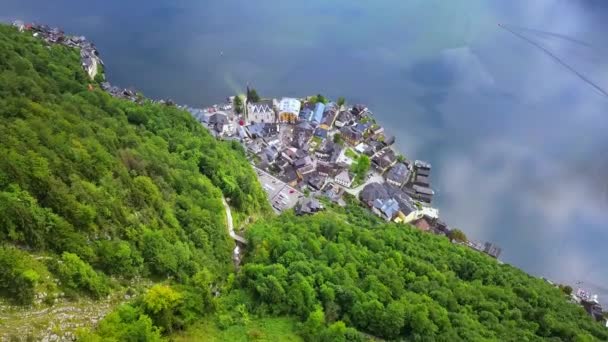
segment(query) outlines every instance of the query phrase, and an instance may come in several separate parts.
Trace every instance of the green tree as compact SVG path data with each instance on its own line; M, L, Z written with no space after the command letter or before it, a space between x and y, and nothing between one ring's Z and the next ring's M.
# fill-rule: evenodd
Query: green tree
M145 311L152 317L155 324L160 327L166 332L172 332L175 326L180 324L177 316L176 315L176 309L181 302L183 297L182 294L176 291L169 286L157 284L148 290L143 296L143 300Z
M235 112L239 114L243 113L243 102L239 94L234 97L234 101L233 103Z
M336 102L337 104L340 108L345 105L346 101L344 97L339 97Z
M340 145L343 145L343 141L342 136L340 133L335 133L333 136L333 142Z
M115 311L107 315L99 324L95 332L85 332L80 334L78 340L94 342L100 341L121 341L134 342L143 341L158 342L162 340L159 328L154 326L152 319L137 308L127 304L121 306Z
M327 98L320 94L318 94L312 98L312 103L321 103L326 104L330 101Z
M370 168L371 164L369 157L366 155L360 155L357 159L357 161L351 165L351 171L355 174L357 182L360 182L364 180L366 175Z
M248 104L249 103L256 103L260 101L261 99L256 90L257 89L247 87L247 91L246 96Z
M449 232L448 237L452 240L458 241L461 242L466 242L468 241L467 237L464 232L463 233L460 229L454 228Z
M561 285L560 283L559 287L562 292L568 296L572 294L573 290L571 286L567 285Z

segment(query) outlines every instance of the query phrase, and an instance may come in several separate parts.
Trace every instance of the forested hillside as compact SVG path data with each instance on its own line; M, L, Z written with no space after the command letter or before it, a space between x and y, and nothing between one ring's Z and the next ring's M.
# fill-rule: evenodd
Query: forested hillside
M152 285L142 294L117 307L92 330L79 332L81 341L157 341L167 338L190 340L263 340L352 341L374 339L429 341L581 341L608 340L608 331L568 301L559 290L508 265L500 265L493 259L407 226L383 223L355 204L307 217L297 217L290 213L270 218L267 201L239 144L217 142L188 114L176 108L147 102L142 105L112 98L90 83L80 66L78 51L60 46L48 46L28 34L0 25L0 304L52 306L56 297L101 299L144 278ZM250 242L242 268L235 274L229 253L233 245L226 232L222 192L240 216L256 215L259 220L247 229Z
M422 341L531 341L539 340L564 341L608 340L608 329L590 319L583 309L569 302L560 290L509 265L502 265L492 258L464 247L451 244L447 239L396 224L381 223L358 208L351 205L346 212L338 209L308 217L299 217L287 214L272 220L257 223L249 229L252 251L238 277L238 283L254 297L252 308L253 312L294 315L305 322L301 332L311 341L354 340L357 335L350 327L380 338Z
M0 296L10 303L31 304L36 291L52 295L61 291L73 296L80 294L101 297L109 293L113 285L108 276L121 279L134 277L171 278L181 282L204 270L214 277L225 277L231 267L231 242L226 232L225 215L221 201L222 191L242 215L268 211L267 201L239 144L219 143L185 112L172 107L149 103L142 105L112 98L97 87L89 91L89 81L81 67L78 51L59 45L48 46L28 33L19 33L11 27L0 26L0 243Z

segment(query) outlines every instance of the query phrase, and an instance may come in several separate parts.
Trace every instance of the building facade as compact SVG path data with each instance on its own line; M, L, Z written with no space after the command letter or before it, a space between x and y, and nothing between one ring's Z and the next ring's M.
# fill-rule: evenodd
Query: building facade
M294 98L283 98L278 104L279 122L286 122L293 123L297 121L299 116L301 105L300 101Z

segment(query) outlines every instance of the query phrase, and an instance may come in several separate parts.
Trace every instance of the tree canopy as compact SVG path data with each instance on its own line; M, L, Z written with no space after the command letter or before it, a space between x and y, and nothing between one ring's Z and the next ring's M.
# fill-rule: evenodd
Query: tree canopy
M249 231L251 253L238 276L238 281L257 300L257 312L295 315L304 321L305 334L310 341L322 340L330 328L343 337L348 327L386 339L450 341L504 340L608 340L608 330L594 321L579 307L569 302L560 290L509 265L500 264L494 259L463 246L450 243L448 239L422 232L410 226L383 223L362 209L351 205L345 209L333 208L326 212L304 217L285 214L275 219L257 222Z
M113 98L96 87L89 91L87 76L80 66L78 50L54 44L47 48L41 40L6 26L0 27L0 162L0 242L54 255L60 263L47 265L61 280L64 290L81 291L95 297L105 295L108 290L105 275L129 278L137 276L159 276L186 279L205 267L214 273L225 274L231 267L231 241L226 233L225 216L221 200L222 193L229 197L236 212L245 215L269 211L265 195L239 144L217 141L185 111L148 101L141 105ZM37 276L46 265L33 261L36 267L17 267L0 278L33 287L42 281ZM0 253L0 259L29 261L5 248L6 253ZM26 292L18 301L31 300L31 295ZM11 291L5 290L0 295L11 296Z

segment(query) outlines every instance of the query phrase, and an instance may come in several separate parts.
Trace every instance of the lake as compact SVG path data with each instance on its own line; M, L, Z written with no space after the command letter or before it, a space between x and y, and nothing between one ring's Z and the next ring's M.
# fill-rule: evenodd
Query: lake
M149 1L4 0L0 5L0 19L34 21L62 27L68 33L85 35L98 46L106 65L108 77L113 84L139 89L152 98L170 98L185 105L204 106L219 102L252 84L263 97L300 96L321 93L330 97L345 96L350 103L366 103L389 132L396 134L399 148L411 159L426 159L434 165L432 178L441 215L451 226L461 228L471 239L495 242L504 249L501 259L536 275L572 284L583 280L583 286L608 297L608 274L603 262L608 256L608 99L600 90L608 88L608 43L605 38L608 3L600 0L574 1L546 0L493 0L447 1L443 0L327 1L230 0L220 1L169 0Z

